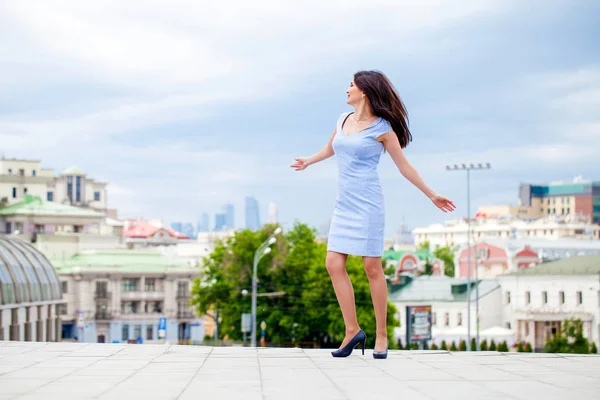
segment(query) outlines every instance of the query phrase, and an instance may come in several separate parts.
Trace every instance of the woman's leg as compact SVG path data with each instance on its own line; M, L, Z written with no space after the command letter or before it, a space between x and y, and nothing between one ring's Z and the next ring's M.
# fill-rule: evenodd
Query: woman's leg
M360 330L359 325L357 320L354 293L352 284L346 270L346 265L347 255L335 252L328 251L326 258L326 268L331 278L335 293L340 306L346 328L345 337L340 348L345 346Z
M364 264L366 273L369 280L371 295L375 313L376 321L376 341L374 350L380 352L385 351L388 345L387 340L387 331L386 327L387 321L387 300L388 291L382 264L380 257L363 257Z

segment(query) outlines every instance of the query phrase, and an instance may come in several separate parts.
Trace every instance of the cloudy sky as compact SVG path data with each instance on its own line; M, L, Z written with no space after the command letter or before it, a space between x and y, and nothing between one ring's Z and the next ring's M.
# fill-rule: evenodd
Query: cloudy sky
M165 222L196 219L203 211L214 215L227 201L236 205L236 223L242 227L244 195L254 195L260 202L263 221L268 201L278 203L281 221L288 227L296 220L306 222L321 230L326 229L335 199L337 166L333 158L299 173L289 168L294 157L313 154L326 143L341 112L348 111L344 94L353 73L361 69L379 69L386 73L397 87L409 111L414 140L405 153L432 188L456 201L456 216L466 216L466 178L464 173L445 172L445 165L466 162L491 162L493 169L472 174L472 210L483 204L516 203L518 183L569 180L578 175L600 181L600 49L599 2L592 0L401 0L292 1L270 0L205 2L196 0L145 1L5 0L0 5L0 153L10 157L42 160L42 167L60 169L76 164L93 177L109 182L109 203L124 217L164 218ZM386 234L390 237L404 219L410 227L443 221L446 217L397 172L389 156L383 156L380 169L386 204Z

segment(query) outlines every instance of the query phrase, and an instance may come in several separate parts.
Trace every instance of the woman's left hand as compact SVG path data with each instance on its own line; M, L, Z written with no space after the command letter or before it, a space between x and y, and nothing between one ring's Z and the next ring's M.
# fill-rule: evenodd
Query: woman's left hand
M431 198L431 201L440 209L444 212L453 212L456 207L454 203L450 200L443 196L438 194L434 194Z

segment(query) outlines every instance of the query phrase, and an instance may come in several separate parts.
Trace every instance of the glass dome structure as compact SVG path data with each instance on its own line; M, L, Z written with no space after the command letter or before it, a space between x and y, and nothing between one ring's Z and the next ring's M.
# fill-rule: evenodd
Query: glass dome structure
M38 250L28 243L19 239L0 235L0 305L43 302L47 301L60 300L62 295L58 277L54 268L45 256Z

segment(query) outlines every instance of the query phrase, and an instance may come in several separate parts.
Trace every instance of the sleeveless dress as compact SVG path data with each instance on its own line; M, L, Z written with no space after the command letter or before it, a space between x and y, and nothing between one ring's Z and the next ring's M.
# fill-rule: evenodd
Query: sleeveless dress
M328 251L361 256L381 257L383 252L384 238L384 206L383 195L378 174L378 164L384 148L383 144L375 139L387 132L392 131L391 123L380 117L368 127L360 132L346 136L342 129L342 125L351 113L343 113L337 121L336 134L332 142L332 146L337 159L339 172L337 196L330 227L327 243Z

